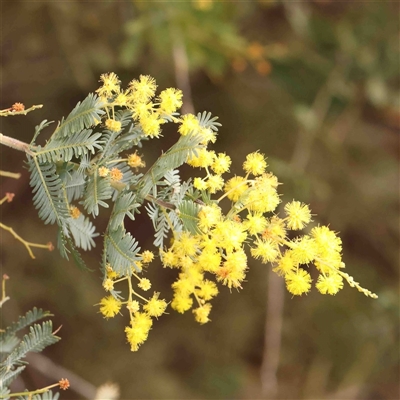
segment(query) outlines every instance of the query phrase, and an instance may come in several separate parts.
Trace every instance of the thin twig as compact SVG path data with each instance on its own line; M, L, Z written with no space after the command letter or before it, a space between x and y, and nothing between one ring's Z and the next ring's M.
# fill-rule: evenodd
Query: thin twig
M30 112L43 107L43 105L33 105L32 107L20 111L16 111L11 108L0 110L0 116L3 117L19 115L26 115Z
M0 176L9 177L9 178L18 179L21 177L21 173L15 173L7 171L0 170Z
M32 259L36 259L31 249L31 247L41 248L45 248L51 251L53 249L53 245L49 242L48 244L40 244L29 242L25 240L20 236L10 227L0 222L0 228L1 228L11 233L14 237L16 239L22 243L26 248L29 254Z
M81 396L88 399L94 399L96 392L96 387L81 377L75 374L69 370L55 363L47 357L37 353L29 353L26 358L29 363L32 367L46 376L51 379L57 379L61 376L67 377L73 390Z

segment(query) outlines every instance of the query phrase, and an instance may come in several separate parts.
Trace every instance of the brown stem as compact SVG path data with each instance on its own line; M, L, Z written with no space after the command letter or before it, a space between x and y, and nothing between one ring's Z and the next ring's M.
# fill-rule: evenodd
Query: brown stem
M32 155L29 144L26 143L18 140L17 139L6 136L1 133L0 134L0 144L2 144L12 148L16 150L25 152L31 155Z

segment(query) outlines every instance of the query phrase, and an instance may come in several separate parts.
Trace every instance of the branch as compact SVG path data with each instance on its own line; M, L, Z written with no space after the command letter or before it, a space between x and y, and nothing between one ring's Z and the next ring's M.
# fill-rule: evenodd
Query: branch
M51 251L55 248L54 247L50 241L48 244L40 244L29 242L25 240L20 236L10 227L0 222L0 228L10 232L14 237L16 239L22 243L26 248L29 254L32 259L36 259L31 249L31 247L41 248L45 248Z
M44 105L34 105L28 109L24 109L24 106L20 103L16 103L13 107L2 110L0 110L0 116L3 117L19 115L28 115L26 114L37 109L41 109Z
M30 145L17 139L6 136L1 133L0 134L0 144L2 144L12 148L16 150L25 152L30 155L33 156L33 154L30 149Z
M0 176L9 177L9 178L18 179L21 177L21 173L15 173L7 171L0 170Z

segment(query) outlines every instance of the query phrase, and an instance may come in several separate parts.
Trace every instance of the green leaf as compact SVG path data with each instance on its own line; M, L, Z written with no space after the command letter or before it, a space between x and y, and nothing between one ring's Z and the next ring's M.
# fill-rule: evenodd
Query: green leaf
M76 246L85 250L91 250L92 247L95 247L95 241L92 239L100 235L97 233L95 233L95 227L90 220L82 214L76 219L70 218L67 220L68 228L71 233L74 240Z
M77 171L73 170L64 179L68 202L71 202L75 200L80 199L83 195L85 187L86 181L86 176L82 174Z
M66 236L60 229L58 235L58 247L60 251L61 256L69 261L69 255L71 255L73 260L78 267L83 270L90 271L79 252L76 248L70 237Z
M85 130L72 134L65 138L63 137L50 141L46 146L36 149L35 154L40 163L51 162L56 162L61 160L65 162L71 161L73 157L80 158L89 152L93 154L95 153L95 148L100 149L102 148L98 139L101 137L101 133L96 133L92 135L92 129Z
M141 257L137 255L140 250L137 243L130 233L127 233L121 225L117 230L112 232L108 231L105 235L105 247L108 261L114 270L119 274L123 276L130 276L132 273L131 267L136 267L136 261L140 261Z
M90 94L81 102L79 102L66 119L63 118L52 136L51 141L67 136L85 129L89 128L101 120L101 116L105 113L102 109L103 105L102 101L98 98L96 94Z
M51 163L41 163L34 157L28 156L28 160L29 170L31 174L30 181L30 185L33 189L34 196L33 199L34 206L39 210L39 217L43 220L45 224L57 222L60 227L68 216L68 209L66 204L60 194L62 191L62 183L57 173L55 164Z
M135 220L134 213L139 211L137 211L141 204L137 202L136 195L132 192L121 192L115 202L113 210L110 218L109 227L110 230L113 231L117 230L120 225L122 227L125 216L128 216L131 220Z
M176 143L156 161L139 182L139 184L143 185L141 192L141 196L144 197L151 191L152 187L158 183L160 179L162 179L168 171L176 169L183 164L186 160L194 155L197 155L197 151L204 146L199 143L204 139L200 135L190 134L185 136L181 136L177 143Z
M38 136L41 132L41 131L55 121L51 121L43 120L40 124L35 127L35 132L32 140L30 144L32 146L34 145L36 140Z
M26 367L26 365L23 365L16 368L11 368L10 370L2 369L0 372L0 386L1 388L6 387L8 387L11 383Z
M21 364L22 358L24 358L28 352L32 351L35 352L39 352L48 346L55 343L61 339L52 333L52 321L46 321L41 324L42 325L36 324L30 327L30 332L22 338L21 343L0 365L0 375L4 369L8 370L15 365Z
M178 206L179 212L179 217L181 220L185 229L193 234L198 234L201 232L198 226L198 219L199 221L198 214L200 208L198 204L190 200L183 200L181 204Z
M6 337L13 335L17 332L25 328L35 322L41 319L46 318L53 315L48 311L44 311L41 309L37 309L35 306L33 309L28 311L24 316L20 316L17 322L12 323L11 325L6 328L5 332L0 332L0 342L4 341Z
M107 203L103 200L109 200L112 196L112 189L108 178L99 177L96 170L94 174L89 177L88 182L84 194L84 200L82 203L86 211L96 217L99 213L99 205L105 208L109 207Z

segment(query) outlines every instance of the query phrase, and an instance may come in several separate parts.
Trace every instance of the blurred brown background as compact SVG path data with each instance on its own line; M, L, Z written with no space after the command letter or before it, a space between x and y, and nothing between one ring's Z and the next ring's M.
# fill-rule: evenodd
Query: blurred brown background
M179 87L184 90L186 110L211 111L223 123L215 149L229 153L233 159L232 173L239 173L245 155L258 149L267 155L271 170L280 178L283 203L294 198L310 204L317 222L327 224L342 236L347 273L380 297L377 301L368 298L347 286L336 297L320 295L315 289L307 296L292 298L289 293L281 294L279 279L271 281L270 267L251 261L247 282L240 293L223 290L213 305L212 322L202 327L195 323L191 314L180 315L172 311L156 322L145 345L136 353L130 353L123 330L127 320L126 315L105 321L94 306L104 296L98 271L101 243L85 258L94 273L81 272L56 252L35 251L36 259L31 260L22 245L5 232L1 233L1 271L9 275L8 292L12 299L1 310L6 324L34 305L53 311L55 327L61 325L62 342L44 351L45 356L97 387L108 380L119 384L122 399L399 399L399 384L398 200L399 188L399 2L270 1L226 2L207 0L172 2L108 1L99 2L3 1L1 13L1 110L18 101L26 105L43 104L44 108L25 117L1 118L0 131L29 143L36 125L44 119L57 121L69 113L78 101L97 88L100 73L115 71L125 85L140 74L154 75L160 88ZM2 147L0 169L23 173L21 180L1 179L1 192L15 192L14 202L1 206L1 219L28 240L55 243L55 227L42 225L33 206L27 171L23 169L24 154ZM149 274L157 291L170 300L174 271L161 270L161 266L153 262ZM32 389L47 384L49 377L38 373L33 365L23 374L24 384ZM176 136L161 140L143 148L148 165ZM145 249L152 245L151 227L128 225ZM60 399L84 399L84 387L77 384ZM275 341L266 355L263 349L266 334ZM104 228L105 219L95 221L99 231ZM260 376L262 361L269 371Z

